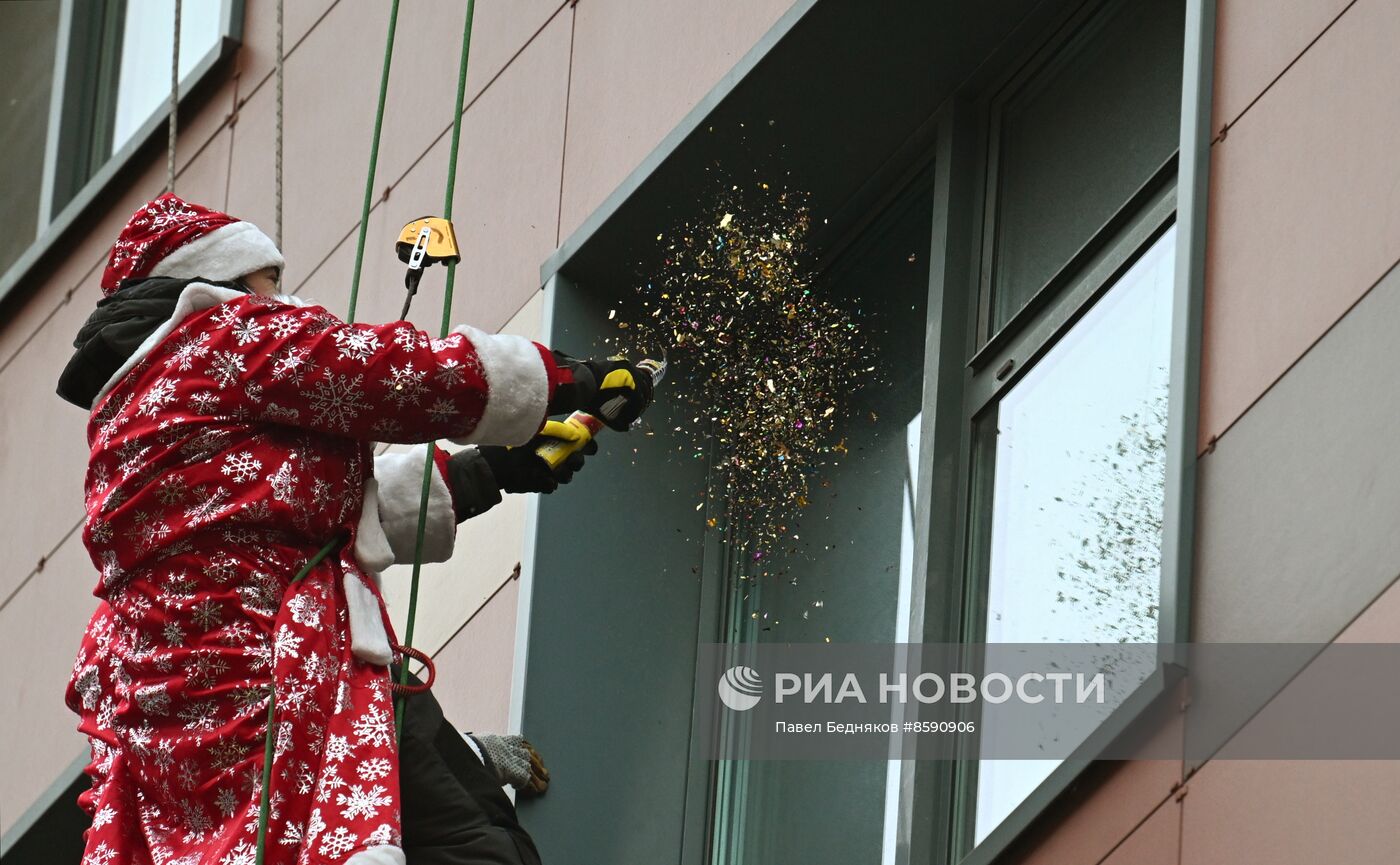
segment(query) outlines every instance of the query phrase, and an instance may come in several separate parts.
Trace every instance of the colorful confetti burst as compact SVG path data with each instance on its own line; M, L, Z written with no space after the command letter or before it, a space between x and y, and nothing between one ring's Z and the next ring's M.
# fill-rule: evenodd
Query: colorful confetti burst
M668 399L679 398L696 407L693 426L675 427L679 449L693 458L704 458L708 444L714 445L712 487L725 497L722 515L744 571L755 575L771 573L778 553L795 551L796 525L826 456L847 451L836 427L852 395L869 380L874 367L868 345L852 315L813 289L814 276L804 242L811 221L806 195L757 183L728 188L697 218L656 237L665 255L661 268L639 288L640 312L615 320L628 342L651 347L667 346L670 357L684 373L667 382Z

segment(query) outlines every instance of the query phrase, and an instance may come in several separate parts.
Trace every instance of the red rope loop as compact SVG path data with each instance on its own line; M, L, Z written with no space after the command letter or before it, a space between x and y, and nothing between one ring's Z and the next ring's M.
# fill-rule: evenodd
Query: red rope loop
M391 687L392 692L398 695L414 695L428 691L434 683L436 672L432 659L422 651L408 646L393 644L393 648L398 662L402 665L407 657L421 662L427 670L426 680L420 684L392 682Z

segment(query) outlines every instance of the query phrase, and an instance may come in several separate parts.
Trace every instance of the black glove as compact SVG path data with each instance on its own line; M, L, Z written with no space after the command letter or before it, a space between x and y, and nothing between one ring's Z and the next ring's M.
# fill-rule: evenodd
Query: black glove
M570 483L575 472L582 468L586 457L597 453L597 442L591 439L579 450L572 454L554 470L535 451L543 443L559 436L548 435L552 427L568 428L558 422L548 422L543 432L521 447L480 446L477 450L488 466L498 488L507 493L553 493L560 484Z
M652 401L654 386L650 371L624 360L581 361L555 351L556 364L570 369L574 382L559 385L549 407L549 414L568 413L577 410L585 411L604 421L607 426L618 431L627 431Z

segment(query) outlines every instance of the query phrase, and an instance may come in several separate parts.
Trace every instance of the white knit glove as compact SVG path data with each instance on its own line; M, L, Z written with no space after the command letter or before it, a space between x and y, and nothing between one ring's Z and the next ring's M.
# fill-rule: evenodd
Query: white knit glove
M501 784L509 784L518 790L526 790L538 794L546 791L549 781L549 773L538 753L529 742L519 735L507 735L466 733L465 736L477 745L477 749L488 769L494 772Z

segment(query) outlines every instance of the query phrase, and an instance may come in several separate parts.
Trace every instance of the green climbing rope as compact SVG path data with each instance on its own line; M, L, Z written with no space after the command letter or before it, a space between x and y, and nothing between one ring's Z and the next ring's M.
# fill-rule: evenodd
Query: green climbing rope
M445 219L451 220L452 214L471 36L474 11L474 0L468 0L466 10L453 121L443 213ZM423 551L426 532L426 520L434 470L436 446L430 442L427 448L419 510L409 602L402 645L411 647L415 622ZM440 337L445 338L450 333L452 300L455 280L456 262L448 261L446 274ZM404 715L406 708L404 696L397 698L395 710L396 737L401 736ZM407 684L409 671L406 660L400 664L399 685Z
M389 80L399 4L399 0L393 0L390 11L376 112L372 135L369 164L366 178L348 308L347 322L351 323L355 321L364 250L366 244L369 216L372 203L384 114Z
M271 801L269 792L273 759L275 750L275 722L276 700L275 686L270 678L269 685L267 724L264 746L264 757L260 793L259 818L256 847L255 865L264 865L266 834L270 818ZM308 560L290 582L288 588L298 583L329 555L346 541L346 536L342 532L326 544Z
M391 5L376 113L373 129L369 161L347 317L347 322L353 322L355 318L369 215L372 201L396 28L399 0L394 0ZM275 716L277 705L275 685L269 681L267 724L265 734L255 861L257 865L263 865L266 853L266 836L270 821L271 800L270 795L271 775L275 752L276 734ZM289 586L298 583L346 540L342 535L330 541L311 557L291 581Z
M347 321L354 321L380 142L393 49L399 0L393 0L390 16L359 231ZM474 0L468 0L462 41L443 215L450 220L453 204L471 34L474 15ZM423 550L426 532L426 517L435 462L435 446L429 442L425 464L408 609L403 645L410 648L414 628ZM255 862L260 865L264 864L271 803L269 792L273 759L275 755L275 724L276 698L275 687L270 683ZM440 336L445 338L450 332L451 312L456 263L448 261ZM290 582L296 584L345 540L338 536L315 554ZM405 706L401 695L395 706L396 738L401 735ZM408 664L401 663L400 684L407 684Z

